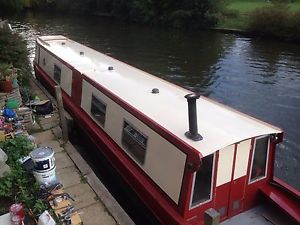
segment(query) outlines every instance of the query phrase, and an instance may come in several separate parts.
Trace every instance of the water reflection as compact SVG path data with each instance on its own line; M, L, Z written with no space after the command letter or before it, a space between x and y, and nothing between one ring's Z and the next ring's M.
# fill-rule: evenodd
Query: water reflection
M27 39L29 48L33 57L34 49L34 39L36 35L59 34L65 35L77 41L142 69L179 85L201 93L247 113L283 128L286 132L284 142L280 147L281 151L277 151L276 162L276 174L283 179L300 190L300 171L299 167L300 155L300 112L300 46L294 44L275 41L246 38L212 32L184 32L140 27L135 25L123 24L106 18L90 17L85 18L46 14L28 14L23 16L12 18L13 27Z

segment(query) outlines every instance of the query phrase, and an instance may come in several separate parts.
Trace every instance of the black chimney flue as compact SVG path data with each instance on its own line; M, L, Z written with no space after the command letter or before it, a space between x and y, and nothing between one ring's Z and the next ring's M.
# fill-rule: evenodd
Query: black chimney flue
M185 135L188 138L194 141L199 141L203 139L201 135L198 133L197 120L197 116L196 101L200 96L196 94L192 93L190 94L188 94L184 97L187 99L188 105L189 123L189 131L186 132Z

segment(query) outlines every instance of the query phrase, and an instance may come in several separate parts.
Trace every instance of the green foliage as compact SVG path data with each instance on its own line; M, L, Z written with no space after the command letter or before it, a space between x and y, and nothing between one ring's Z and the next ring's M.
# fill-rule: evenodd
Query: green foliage
M274 4L288 4L294 1L290 0L272 0L270 1Z
M300 16L300 12L294 13L290 12L287 5L281 5L276 4L271 6L261 8L252 13L249 21L248 30L255 33L266 36L270 36L281 37L288 39L300 39Z
M24 5L24 1L22 0L0 0L0 11L8 11L6 10L13 11L18 11L22 10Z
M28 51L26 46L26 42L17 34L13 34L8 31L0 29L0 61L1 63L12 64L15 68L19 68L20 70L18 77L19 83L22 85L26 85L29 83L29 79L31 76L31 69L29 65L28 55Z
M0 80L5 80L6 78L7 77L11 75L12 73L12 64L5 63L1 63L0 61Z
M31 141L30 141L24 136L20 136L13 139L0 143L0 147L5 151L8 157L7 164L11 167L11 172L5 176L0 179L0 197L9 198L13 202L20 202L24 205L26 210L32 209L36 216L37 215L43 212L48 207L45 203L38 199L37 192L38 194L39 186L32 175L24 170L18 160L23 157L28 155L33 148L34 147Z
M214 25L220 16L219 14L222 10L224 4L227 0L147 0L30 0L24 1L22 2L27 6L40 10L47 10L83 14L91 14L100 12L110 14L117 18L128 21L152 25L158 25L188 28L195 28Z
M177 28L197 28L207 26L211 26L215 24L218 18L218 14L222 5L224 0L183 0L179 1L175 0L162 0L158 1L150 0L113 0L113 7L112 14L117 17L126 20L141 23L176 27Z
M6 153L8 157L8 162L7 160L8 165L13 166L18 165L17 160L23 157L28 155L32 150L34 146L30 140L29 140L24 136L20 136L13 139L8 140L0 143L0 148L2 148Z

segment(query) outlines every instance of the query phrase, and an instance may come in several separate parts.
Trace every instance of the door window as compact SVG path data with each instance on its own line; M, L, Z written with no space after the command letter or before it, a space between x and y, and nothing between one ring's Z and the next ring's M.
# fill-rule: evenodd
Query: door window
M191 205L192 208L196 206L204 203L212 199L212 188L214 160L214 154L213 154L203 158L202 161L201 165L199 169L195 174L194 176L194 180Z
M250 176L250 183L260 180L266 177L266 170L268 154L269 142L269 137L267 136L263 136L265 137L258 138L256 139L252 159L251 171Z

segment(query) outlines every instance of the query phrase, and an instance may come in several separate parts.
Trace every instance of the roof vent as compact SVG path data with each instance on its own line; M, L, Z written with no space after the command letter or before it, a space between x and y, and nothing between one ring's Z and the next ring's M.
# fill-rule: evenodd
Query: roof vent
M203 139L203 137L198 133L197 120L197 116L196 101L200 96L200 95L192 93L190 94L185 95L186 100L187 98L188 105L189 123L189 131L185 132L185 136L190 139L194 141L199 141Z
M153 88L151 92L151 93L156 94L160 93L159 92L159 89L157 88Z
M80 51L80 55L84 55L84 52L82 51Z
M108 69L109 71L114 70L113 66L109 66Z
M61 45L65 45L67 43L63 42L62 41Z

